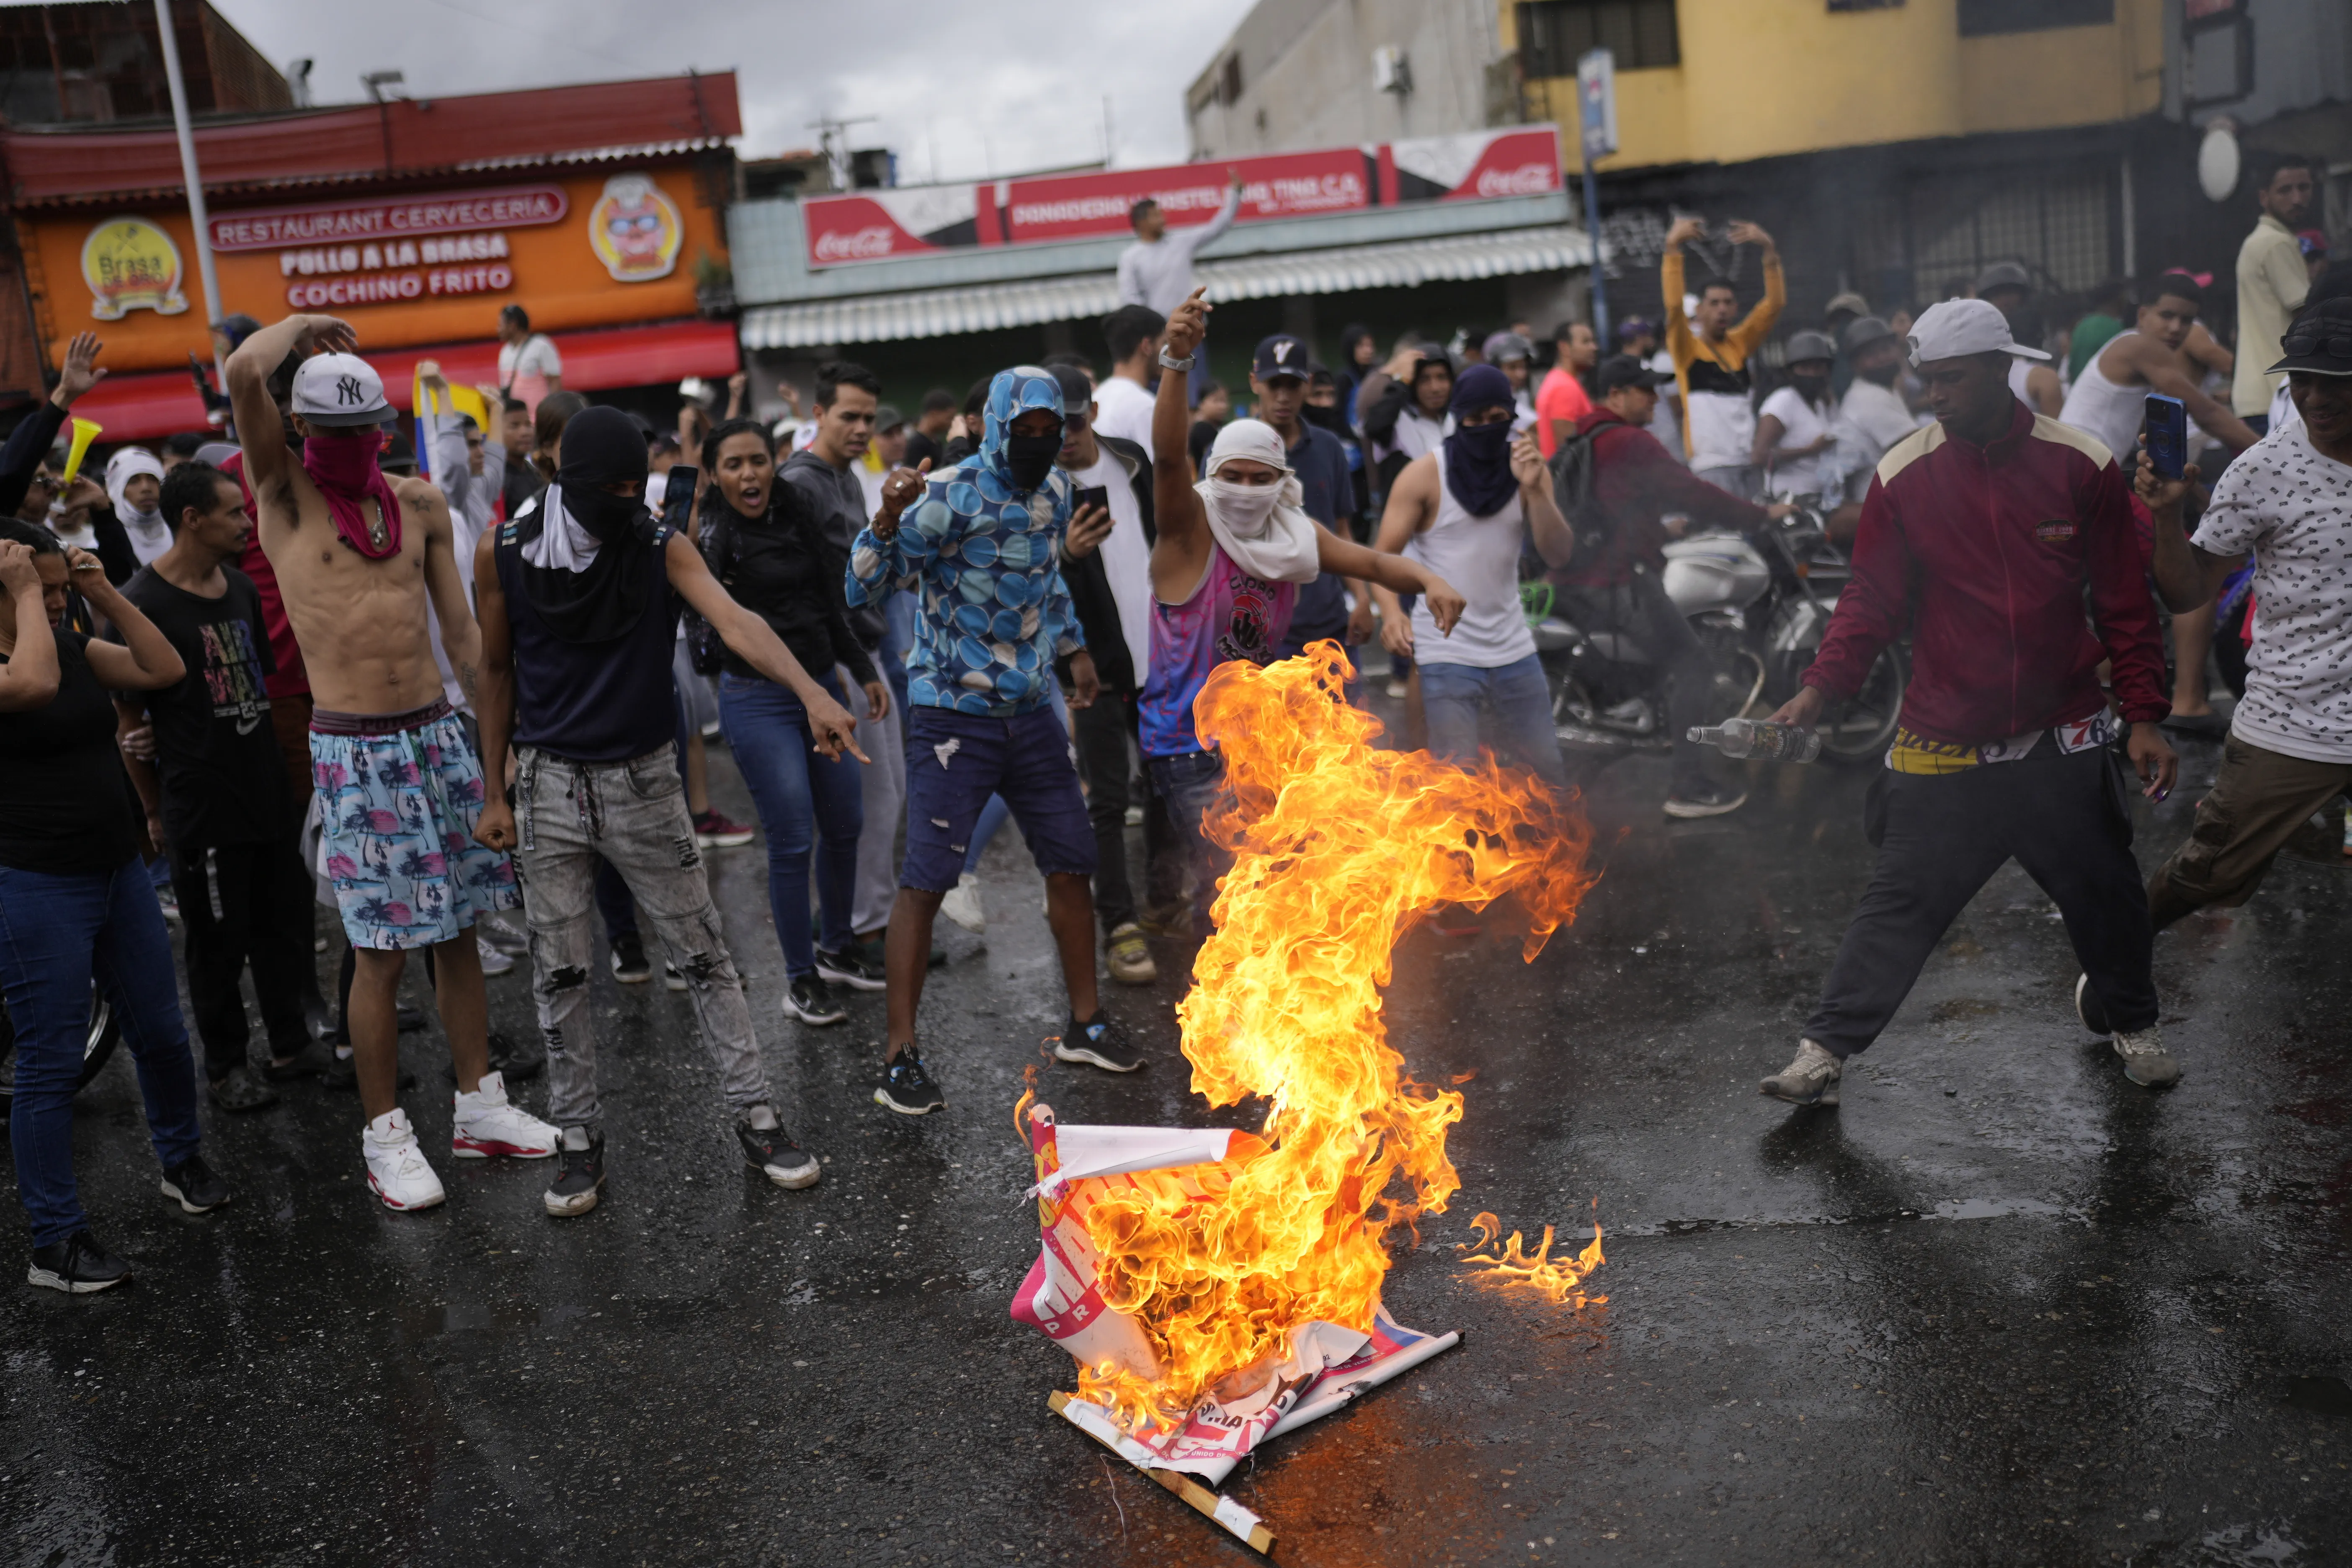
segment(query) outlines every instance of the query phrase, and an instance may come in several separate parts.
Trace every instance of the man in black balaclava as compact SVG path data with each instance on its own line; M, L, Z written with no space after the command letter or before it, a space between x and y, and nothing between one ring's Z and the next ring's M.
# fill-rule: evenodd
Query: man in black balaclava
M739 606L710 574L694 543L657 524L643 505L648 447L636 425L617 410L592 406L574 416L562 434L557 481L520 516L482 537L475 559L483 664L478 700L486 779L503 779L510 744L518 764L513 805L494 792L475 826L482 844L515 851L529 894L534 999L549 1057L550 1118L562 1131L555 1179L544 1197L548 1213L568 1217L595 1207L604 1175L588 975L593 960L591 887L600 856L617 868L688 983L703 1035L717 1058L744 1156L780 1186L803 1188L819 1179L819 1161L794 1142L775 1114L740 979L722 940L676 763L671 654L681 600L705 616L737 654L802 700L819 751L829 758L854 747L852 718L800 665L764 620Z

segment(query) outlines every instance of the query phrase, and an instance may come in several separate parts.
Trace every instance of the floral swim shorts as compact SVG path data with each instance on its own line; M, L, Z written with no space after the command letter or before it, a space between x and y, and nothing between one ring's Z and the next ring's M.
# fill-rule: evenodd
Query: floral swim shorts
M444 701L408 713L356 716L319 710L312 714L310 746L323 825L320 870L332 887L351 945L364 949L404 951L454 940L484 913L519 907L520 894L509 857L477 844L471 834L486 798L478 756L456 712Z

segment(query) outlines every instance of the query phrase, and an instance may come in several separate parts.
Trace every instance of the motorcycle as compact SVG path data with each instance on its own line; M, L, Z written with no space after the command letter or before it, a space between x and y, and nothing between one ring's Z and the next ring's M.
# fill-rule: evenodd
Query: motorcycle
M1669 542L1661 584L1709 652L1712 672L1705 723L1770 711L1791 697L1820 647L1850 569L1846 557L1828 540L1825 516L1805 504L1754 536L1711 532ZM1526 584L1526 607L1552 690L1554 721L1564 751L1603 759L1670 749L1664 674L1627 633L1612 626L1580 626L1554 607L1548 584ZM1893 738L1909 677L1909 652L1899 641L1882 651L1853 699L1832 703L1817 727L1824 757L1853 763L1880 757Z

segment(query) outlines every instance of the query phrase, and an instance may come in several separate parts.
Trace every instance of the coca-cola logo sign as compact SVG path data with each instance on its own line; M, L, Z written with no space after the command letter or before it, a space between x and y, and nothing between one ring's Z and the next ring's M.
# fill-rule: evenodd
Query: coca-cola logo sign
M1536 161L1513 169L1484 169L1478 174L1475 187L1477 195L1483 198L1546 194L1556 188L1558 184L1554 165Z
M852 230L831 230L816 236L814 248L814 258L820 261L844 261L885 258L894 254L895 230L889 226L877 224Z

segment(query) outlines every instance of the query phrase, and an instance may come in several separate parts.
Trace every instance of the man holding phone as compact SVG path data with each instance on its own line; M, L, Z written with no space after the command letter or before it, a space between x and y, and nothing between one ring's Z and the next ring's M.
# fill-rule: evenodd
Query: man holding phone
M2352 557L2352 299L2335 299L2309 309L2289 327L2272 373L2284 372L2301 424L2281 428L2231 463L2217 483L2192 541L2183 530L2183 501L2198 470L2168 479L2145 457L2138 467L2138 491L2155 516L2154 574L2159 595L2176 614L2210 604L2223 581L2252 552L2259 633L2250 652L2246 691L2234 712L2215 786L2199 805L2192 834L2147 882L2151 919L2158 930L2205 905L2237 906L2250 899L2278 851L2352 783L2352 594L2345 587L2343 563Z
M774 1112L741 983L723 940L677 771L670 656L682 600L706 617L731 649L803 700L820 752L856 752L852 718L801 665L764 620L735 603L673 521L692 498L697 474L682 465L670 470L669 493L680 503L657 522L644 509L648 446L635 423L616 408L589 407L565 426L557 484L477 545L476 579L483 650L478 701L486 777L503 779L510 744L518 763L514 805L494 791L476 824L475 837L492 849L513 850L529 893L534 998L549 1056L551 1119L561 1131L556 1175L543 1200L551 1215L573 1216L595 1207L604 1180L604 1141L587 978L593 964L592 887L600 857L616 868L686 980L705 1040L718 1059L744 1156L778 1185L799 1189L818 1180L819 1162L793 1141Z
M2107 660L2144 795L2162 800L2178 767L2163 735L2162 655L2124 478L2104 446L2027 407L2010 389L2010 359L2047 357L2014 343L2001 312L1984 300L1938 302L1919 316L1908 342L1938 421L1894 446L1881 460L1862 507L1851 577L1801 690L1772 720L1811 727L1832 696L1853 696L1885 647L1909 631L1915 667L1893 743L1865 813L1878 861L1791 1064L1762 1083L1762 1093L1799 1105L1834 1103L1843 1064L1885 1029L1952 921L2012 857L2056 903L2085 975L2076 993L2085 1023L2109 1025L2127 1078L2151 1089L2177 1081L2180 1069L2159 1040L2148 910L2133 853L2126 785L2114 749L2118 734L2097 670Z

